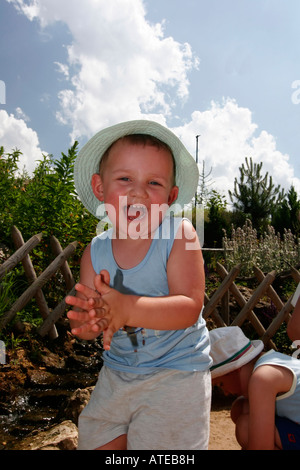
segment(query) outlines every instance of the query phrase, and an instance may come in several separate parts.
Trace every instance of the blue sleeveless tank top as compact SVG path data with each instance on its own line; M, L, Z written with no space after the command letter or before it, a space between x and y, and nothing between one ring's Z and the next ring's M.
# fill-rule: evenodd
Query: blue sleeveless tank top
M160 368L174 369L186 371L207 370L211 364L209 353L209 337L206 324L200 311L198 321L191 327L181 330L155 330L139 328L131 332L120 330L114 334L110 350L102 352L104 364L113 369L120 371L143 374L150 373ZM166 217L155 233L150 247L144 259L136 266L131 269L124 270L118 266L113 256L111 239L112 235L112 230L104 232L93 239L91 246L91 257L93 268L97 274L104 269L110 273L110 285L121 293L152 297L166 296L169 292L167 277L167 263L177 231L183 219Z
M276 397L276 415L287 418L299 424L300 424L300 360L296 358L271 350L259 358L255 364L254 369L260 366L269 365L284 367L290 370L293 375L293 383L291 389L287 392Z

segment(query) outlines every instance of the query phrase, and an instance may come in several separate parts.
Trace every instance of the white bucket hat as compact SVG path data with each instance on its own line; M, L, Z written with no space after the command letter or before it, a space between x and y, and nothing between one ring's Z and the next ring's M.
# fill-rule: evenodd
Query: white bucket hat
M210 338L211 350L210 354L213 360L213 364L210 370L212 378L220 377L233 371L248 363L262 351L264 347L264 343L260 340L250 341L239 327L236 326L232 327L227 327L217 328L209 332Z
M169 146L173 154L176 167L176 184L179 188L179 192L178 197L174 204L183 209L184 205L189 203L196 192L199 178L199 174L197 165L194 159L176 135L165 127L153 121L143 120L137 120L120 123L100 131L87 142L78 154L74 167L74 179L76 190L81 201L91 214L99 218L97 211L101 202L94 196L91 184L92 175L99 172L99 164L102 157L106 150L117 140L127 135L138 134L146 134L154 137L158 139Z

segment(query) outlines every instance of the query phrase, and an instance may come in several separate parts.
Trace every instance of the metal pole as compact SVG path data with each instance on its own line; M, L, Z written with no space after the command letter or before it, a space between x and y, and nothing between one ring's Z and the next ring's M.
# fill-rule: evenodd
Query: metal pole
M196 135L196 164L198 164L198 140L200 136L201 135ZM195 203L194 205L196 209L197 201L197 191L196 189L195 198Z

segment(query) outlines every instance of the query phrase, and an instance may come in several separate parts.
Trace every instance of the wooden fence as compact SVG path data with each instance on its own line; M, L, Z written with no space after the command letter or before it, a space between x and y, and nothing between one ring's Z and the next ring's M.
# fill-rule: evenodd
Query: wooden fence
M210 298L205 293L205 306L202 314L206 320L211 319L217 327L233 325L241 326L247 321L252 325L258 336L269 347L276 348L272 340L282 323L288 321L293 308L291 304L292 296L284 303L276 292L272 285L276 276L275 270L265 275L258 268L254 268L255 275L259 286L253 291L249 299L246 299L235 282L240 270L240 266L235 266L229 273L221 264L217 262L216 270L221 279L219 286ZM73 295L75 291L75 282L70 268L67 261L74 253L77 246L76 242L72 243L63 250L55 236L51 240L51 247L56 257L41 275L37 278L29 253L42 241L42 234L35 235L25 243L21 234L17 228L13 227L12 236L17 251L0 266L0 285L3 277L21 261L30 286L25 291L13 304L7 312L0 319L0 330L7 326L15 317L17 313L25 307L33 297L36 301L44 323L38 328L39 335L43 337L47 335L53 340L58 336L55 324L65 313L67 306L64 299L51 311L48 306L42 288L55 273L60 270L64 278L66 286L66 295ZM264 327L254 310L262 298L268 298L270 304L276 308L277 313L268 326ZM231 319L230 304L229 299L235 300L239 310L233 320ZM296 269L291 268L290 275L296 282L300 282L300 274Z
M66 304L64 298L51 312L48 306L43 293L42 288L57 271L60 269L66 284L66 295L73 295L75 291L75 282L71 271L68 264L67 259L73 255L77 246L77 242L73 242L63 250L58 240L54 237L51 238L51 247L56 257L54 260L38 278L36 274L29 254L42 240L42 234L35 235L25 243L19 230L13 226L12 233L13 240L17 251L0 266L0 284L3 277L21 261L28 281L29 286L21 296L14 302L9 311L5 312L0 321L0 330L15 318L16 314L26 306L33 297L35 299L44 322L37 331L42 337L48 334L51 339L57 338L57 332L55 324L64 313L66 309Z
M272 339L282 324L288 322L293 309L292 303L293 293L285 304L272 286L276 276L276 272L272 271L266 275L258 268L254 266L254 272L259 284L247 301L234 281L240 272L240 266L236 266L228 273L224 267L219 263L217 263L216 269L222 280L221 284L210 298L205 294L205 305L203 315L206 320L210 317L212 318L217 327L232 326L241 326L247 321L249 321L264 344L276 349ZM277 312L276 316L271 321L267 328L264 327L254 311L256 305L260 302L263 297L269 299L269 304L274 306ZM232 321L230 320L229 299L230 294L240 308L239 312ZM295 268L291 268L290 275L298 284L300 281L300 273Z

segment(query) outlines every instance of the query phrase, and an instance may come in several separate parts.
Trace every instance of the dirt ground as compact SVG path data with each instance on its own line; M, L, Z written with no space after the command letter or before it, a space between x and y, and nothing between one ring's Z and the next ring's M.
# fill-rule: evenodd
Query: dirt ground
M230 412L232 401L233 399L225 397L214 391L213 396L211 415L210 424L210 433L209 450L240 450L240 447L236 440L235 435L235 427L230 417Z
M211 420L210 427L211 425L210 433L209 450L240 450L240 447L237 442L235 436L235 428L233 423L230 418L230 414L229 410L220 410L218 411L212 411L211 416Z

